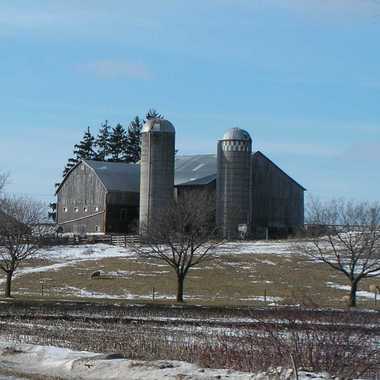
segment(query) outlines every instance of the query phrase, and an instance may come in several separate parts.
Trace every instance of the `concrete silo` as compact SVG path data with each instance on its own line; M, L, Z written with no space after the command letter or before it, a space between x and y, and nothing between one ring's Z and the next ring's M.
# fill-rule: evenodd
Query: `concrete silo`
M161 211L167 207L173 199L174 193L174 167L175 145L175 128L170 122L164 119L154 118L147 121L142 128L142 136L140 172L140 216L139 220L140 228L140 233L144 233L144 229L149 228L151 222L157 220Z
M223 139L218 142L217 159L217 192L216 219L220 234L223 238L232 239L236 238L240 235L239 228L243 230L245 225L249 234L251 226L251 173L251 163L252 141L248 132L239 128L232 128L225 132Z

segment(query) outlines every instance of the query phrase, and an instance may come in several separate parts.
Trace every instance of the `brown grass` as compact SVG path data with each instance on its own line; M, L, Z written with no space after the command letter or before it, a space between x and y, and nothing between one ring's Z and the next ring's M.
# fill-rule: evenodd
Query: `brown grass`
M345 307L342 297L348 292L329 287L325 284L330 281L340 285L347 285L343 276L333 271L323 264L308 261L296 254L291 257L265 254L257 255L242 254L236 255L232 253L208 262L190 271L185 283L185 297L188 302L219 305L226 304L263 305L264 293L268 298L267 304L273 304L270 297L281 297L274 303L281 304L297 304L309 306L332 307ZM94 296L101 298L112 298L136 300L148 300L152 298L152 289L155 288L157 301L173 300L175 293L175 276L171 269L157 260L128 257L126 258L109 258L100 260L84 261L54 271L25 274L13 280L13 291L15 296L36 297L41 295L41 280L44 280L44 298L90 298ZM52 265L51 261L31 260L23 265L30 266ZM362 280L361 289L368 290L370 284L379 284L377 280ZM359 298L359 305L363 307L373 307L373 300ZM106 274L105 278L91 279L91 273L100 269Z

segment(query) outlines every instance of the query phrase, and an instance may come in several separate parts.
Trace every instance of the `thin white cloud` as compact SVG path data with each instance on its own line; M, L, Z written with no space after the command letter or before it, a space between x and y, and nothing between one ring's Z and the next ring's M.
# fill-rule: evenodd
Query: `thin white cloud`
M77 65L77 69L83 72L91 73L102 79L107 79L126 78L148 80L152 77L151 73L148 69L145 64L136 62L131 62L124 60L98 60L96 61Z

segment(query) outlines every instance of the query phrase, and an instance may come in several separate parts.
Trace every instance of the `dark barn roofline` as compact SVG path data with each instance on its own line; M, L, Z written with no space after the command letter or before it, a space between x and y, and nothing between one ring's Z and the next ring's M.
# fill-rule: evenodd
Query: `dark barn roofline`
M60 184L55 193L57 195L68 177L81 163L86 164L94 173L103 185L107 192L139 192L140 174L139 164L85 160L81 160L70 169ZM217 159L215 154L203 154L201 155L192 155L176 156L175 163L175 186L200 186L209 184L216 180L217 164ZM306 192L306 189L285 172L277 165L259 150L252 154L252 158L259 155L269 162L296 185Z
M307 191L307 189L300 184L289 175L285 172L277 165L270 159L260 151L257 151L251 155L254 157L256 155L261 155L264 159L268 161L274 166L282 173L286 176L295 184L301 188L302 190Z

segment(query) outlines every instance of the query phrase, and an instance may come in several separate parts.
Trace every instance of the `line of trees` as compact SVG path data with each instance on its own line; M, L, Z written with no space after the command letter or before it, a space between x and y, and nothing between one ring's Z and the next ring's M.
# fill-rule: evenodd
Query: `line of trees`
M73 157L69 158L63 170L62 176L65 177L70 170L82 159L89 160L115 162L135 163L140 160L141 150L141 131L145 121L154 118L161 118L165 117L154 109L149 109L145 116L145 120L137 116L131 121L126 129L119 122L114 128L109 124L107 120L102 124L96 136L91 133L90 127L87 128L80 142L74 145L73 153ZM56 202L51 202L49 206L48 216L52 221L56 221L56 210L57 206ZM59 181L54 185L57 189L60 185Z
M141 151L140 147L141 137L141 130L145 121L136 116L125 129L119 122L114 128L109 124L107 120L102 124L96 136L91 133L90 127L87 128L80 142L74 145L73 157L69 158L67 163L63 171L63 177L82 159L101 161L117 162L134 163L139 161ZM153 118L162 118L163 116L153 109L150 109L145 116L146 121ZM55 186L59 186L58 182Z

